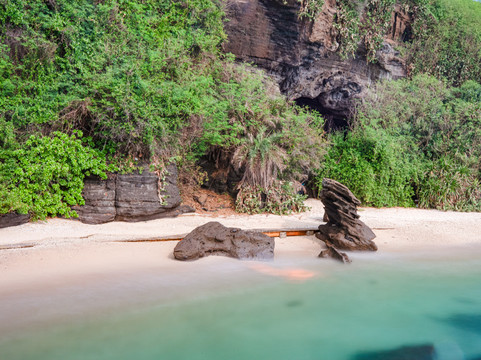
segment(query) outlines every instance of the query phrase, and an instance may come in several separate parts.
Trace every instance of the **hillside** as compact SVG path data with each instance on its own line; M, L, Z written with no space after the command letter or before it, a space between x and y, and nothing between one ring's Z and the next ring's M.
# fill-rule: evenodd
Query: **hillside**
M257 48L242 43L242 17L247 14L236 1L190 0L101 1L97 0L1 0L0 9L0 214L15 212L29 213L35 218L60 215L75 216L70 206L84 203L81 194L84 176L93 174L104 177L110 172L132 172L145 163L161 174L168 164L174 163L180 171L180 182L197 187L216 172L237 180L230 189L237 197L237 210L249 212L267 211L280 213L301 209L303 197L297 193L303 183L314 193L323 176L333 177L349 186L367 206L417 206L481 211L481 84L481 5L470 0L348 1L269 1L257 6L282 18L256 17L250 23L264 26L269 37ZM334 65L330 83L313 70L312 64L327 58ZM400 64L394 68L384 61L387 48ZM351 78L332 76L338 69L351 68ZM264 58L245 52L266 49ZM395 31L401 15L405 21L403 31ZM239 60L252 61L259 58L257 69ZM327 107L332 99L344 107ZM270 25L276 19L277 29Z

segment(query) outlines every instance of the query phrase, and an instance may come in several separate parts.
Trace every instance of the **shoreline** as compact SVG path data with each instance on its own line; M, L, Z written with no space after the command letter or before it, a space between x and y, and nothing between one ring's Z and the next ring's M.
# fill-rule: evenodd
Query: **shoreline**
M120 268L124 269L162 266L171 269L179 268L182 262L175 260L172 253L177 241L143 242L137 240L187 234L195 228L210 221L218 221L227 227L238 227L244 229L297 229L301 228L314 229L323 222L323 204L318 200L310 199L306 201L311 210L303 213L283 216L271 215L236 215L218 217L192 214L186 214L173 218L168 218L136 223L114 222L98 225L87 225L75 220L53 219L8 228L0 229L0 268L4 275L0 279L0 295L9 289L16 279L28 282L30 277L48 276L55 277L54 272L60 269L78 272L88 272L95 268L99 272L115 271ZM436 210L425 210L410 208L359 208L360 217L376 234L374 241L378 246L377 254L388 253L412 253L481 245L481 213L444 212ZM274 262L280 257L298 256L317 257L323 243L313 236L295 236L286 238L276 238L276 252ZM355 259L357 252L351 252Z
M183 214L177 217L132 223L126 222L113 222L97 225L84 224L77 220L63 219L57 218L0 229L0 256L7 251L27 251L34 248L56 248L61 245L95 243L112 243L116 241L140 241L169 236L185 235L197 227L211 221L218 221L226 226L252 230L269 229L316 229L323 221L323 206L320 200L309 199L305 202L311 209L302 213L284 216L267 214L248 215L242 214L223 216L191 214ZM382 251L398 251L412 247L461 245L481 243L481 222L481 213L468 213L410 208L359 208L360 219L372 229L376 235L375 241ZM9 257L2 256L0 259L5 260Z
M109 223L101 225L86 225L74 220L52 219L45 222L31 223L0 230L0 245L31 243L35 247L0 250L0 325L0 337L11 332L16 326L28 328L32 323L45 321L56 312L59 317L82 313L91 307L105 310L134 301L172 301L176 299L251 284L269 284L273 281L302 282L314 277L322 277L325 270L354 267L370 261L389 261L393 259L455 259L463 254L472 258L481 253L481 213L463 213L397 208L383 209L359 208L360 219L371 227L377 236L374 240L380 250L370 253L348 252L354 264L346 265L331 260L317 259L323 243L314 236L299 236L275 239L276 247L274 261L243 261L214 255L190 263L173 259L173 250L177 242L117 242L123 239L135 239L187 233L208 221L218 221L227 226L249 229L313 227L322 223L323 212L321 201L311 199L306 202L312 209L304 213L286 216L264 215L241 215L218 217L189 215L138 223Z

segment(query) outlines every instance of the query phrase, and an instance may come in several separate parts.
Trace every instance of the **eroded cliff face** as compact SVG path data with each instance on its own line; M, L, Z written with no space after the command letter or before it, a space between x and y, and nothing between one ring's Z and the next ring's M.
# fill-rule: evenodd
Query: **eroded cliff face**
M334 24L337 9L335 0L325 0L321 14L313 21L298 18L299 2L296 0L228 0L226 4L227 17L231 20L226 23L228 39L224 49L236 55L239 60L253 63L264 69L276 79L282 92L290 99L295 100L301 105L307 105L320 111L327 119L329 129L345 126L350 114L354 100L363 96L370 83L382 79L396 79L406 76L404 64L399 54L393 47L393 43L409 35L409 17L397 7L392 16L391 29L388 33L381 49L376 53L377 63L366 63L365 49L359 48L354 59L342 60L336 51L339 46L337 40L338 36Z

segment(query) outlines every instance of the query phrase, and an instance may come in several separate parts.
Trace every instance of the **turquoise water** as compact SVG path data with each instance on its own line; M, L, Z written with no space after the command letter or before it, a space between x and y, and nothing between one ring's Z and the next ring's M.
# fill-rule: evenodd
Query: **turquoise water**
M0 341L0 360L35 360L178 359L198 360L253 359L300 360L307 359L346 360L369 359L401 359L401 357L382 357L379 352L410 346L428 345L434 347L435 355L428 357L410 355L407 359L468 360L481 358L481 261L473 251L461 254L432 256L425 255L414 258L400 255L392 256L358 255L354 257L354 263L348 266L318 259L307 260L301 264L303 269L319 271L321 275L303 282L290 282L283 279L257 273L244 267L242 272L225 272L231 279L215 292L199 291L202 295L197 297L195 291L181 298L168 299L158 296L140 308L135 302L103 314L85 309L71 322L45 324L17 334L4 334ZM170 291L168 287L158 288L150 286L148 292ZM242 275L242 286L237 286L237 277ZM270 266L283 266L273 262Z

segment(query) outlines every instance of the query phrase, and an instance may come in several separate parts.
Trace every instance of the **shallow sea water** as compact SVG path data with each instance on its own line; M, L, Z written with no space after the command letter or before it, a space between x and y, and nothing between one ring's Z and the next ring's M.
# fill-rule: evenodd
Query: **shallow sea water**
M472 360L481 358L481 255L478 250L434 254L421 254L417 257L395 254L382 255L370 254L353 256L354 264L346 265L315 258L289 263L271 263L272 268L295 265L301 268L320 272L320 276L301 282L294 282L258 273L245 267L238 271L224 271L229 280L209 290L209 284L200 284L200 279L196 280L197 286L203 290L189 292L177 297L155 296L156 292L175 292L176 282L166 283L164 278L147 286L142 296L152 298L141 306L135 301L120 306L114 311L102 312L84 309L74 316L74 321L54 321L12 334L0 334L0 360L67 360L176 359L195 360L199 359L220 360L252 359L301 360L305 359L346 360L405 359ZM422 351L405 354L385 352L423 345ZM130 291L127 285L120 292ZM243 276L242 281L235 281L238 276ZM222 273L216 277L226 280Z

